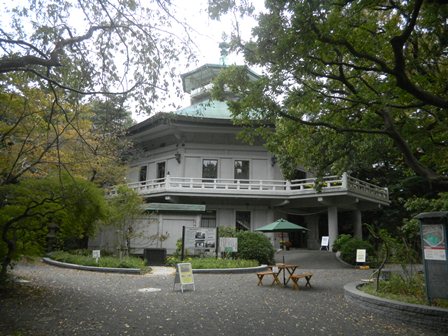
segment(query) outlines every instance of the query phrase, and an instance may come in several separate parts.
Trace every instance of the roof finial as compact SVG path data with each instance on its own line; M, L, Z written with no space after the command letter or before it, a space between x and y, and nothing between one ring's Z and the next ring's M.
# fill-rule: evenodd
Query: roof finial
M219 43L219 48L221 49L220 54L221 55L220 59L220 63L225 66L226 64L226 59L228 55L229 52L228 51L230 46L229 45L227 42L223 41L224 42Z

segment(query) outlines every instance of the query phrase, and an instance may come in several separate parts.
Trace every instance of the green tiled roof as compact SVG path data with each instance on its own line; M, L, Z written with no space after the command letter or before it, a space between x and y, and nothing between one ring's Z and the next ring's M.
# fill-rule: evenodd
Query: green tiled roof
M181 115L193 117L204 118L229 119L231 119L231 113L228 108L226 102L216 101L203 101L205 102L198 103L179 110L174 113Z
M149 203L144 205L144 210L149 211L172 211L193 212L204 212L206 208L206 206L205 205L197 204L185 204L165 203Z

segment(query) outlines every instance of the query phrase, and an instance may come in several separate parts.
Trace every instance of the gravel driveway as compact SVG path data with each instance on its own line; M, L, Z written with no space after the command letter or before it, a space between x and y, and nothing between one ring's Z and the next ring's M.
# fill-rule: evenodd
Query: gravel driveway
M350 304L344 299L343 284L366 277L371 273L350 268L334 269L313 269L312 288L304 288L302 281L300 291L274 286L257 286L256 274L195 274L196 291L173 291L174 275L163 273L144 275L131 275L109 274L64 269L42 264L32 265L20 265L14 270L15 274L31 281L22 286L17 295L2 296L0 307L0 335L164 335L326 335L443 335L438 333L386 320Z

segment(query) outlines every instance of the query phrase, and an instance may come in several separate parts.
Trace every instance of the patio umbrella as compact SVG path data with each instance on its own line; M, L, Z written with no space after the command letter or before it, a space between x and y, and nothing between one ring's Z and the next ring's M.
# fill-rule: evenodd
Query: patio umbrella
M268 232L291 232L301 230L308 231L308 229L304 227L297 224L292 223L282 218L270 224L269 224L256 229L255 230L255 231Z
M308 231L308 229L304 227L297 224L292 223L282 218L274 222L256 229L255 230L255 231L266 232L264 233L275 232L281 232L282 234L282 241L283 239L283 232L305 231ZM284 281L285 283L285 275L283 271L283 273ZM284 254L283 256L283 263L285 263Z

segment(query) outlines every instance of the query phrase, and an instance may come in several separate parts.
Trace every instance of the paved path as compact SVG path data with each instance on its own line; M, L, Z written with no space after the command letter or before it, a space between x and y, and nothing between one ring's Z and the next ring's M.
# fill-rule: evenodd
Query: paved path
M275 258L276 262L283 262L283 260L287 263L299 265L300 268L313 269L342 269L353 268L353 267L343 263L337 259L334 253L327 251L321 251L301 249L294 249L287 251L280 251L275 254Z
M312 280L313 288L303 288L303 283L299 291L275 286L256 286L256 274L195 274L196 291L173 291L174 276L163 272L153 275L129 275L97 273L58 268L44 264L19 266L14 273L31 281L21 292L20 296L1 297L0 306L0 335L27 335L39 336L48 335L190 335L198 336L227 335L399 335L415 336L442 334L387 320L352 305L344 299L343 284L366 277L370 272L346 268L320 269L312 268L313 263L300 252L287 254L288 261L301 260L302 265L307 265L314 274ZM309 258L317 260L316 254L311 253ZM22 333L12 334L13 329Z

